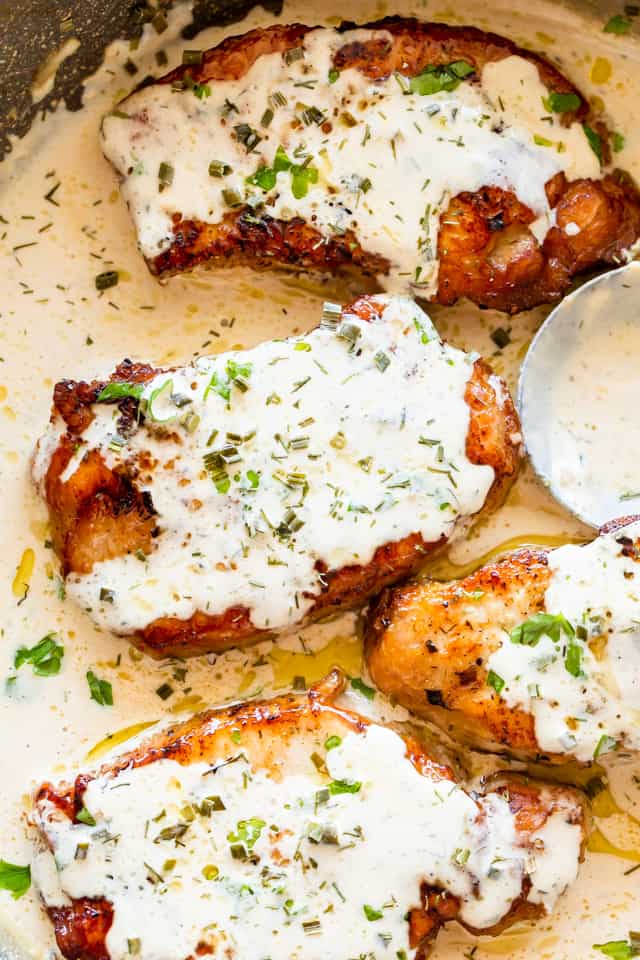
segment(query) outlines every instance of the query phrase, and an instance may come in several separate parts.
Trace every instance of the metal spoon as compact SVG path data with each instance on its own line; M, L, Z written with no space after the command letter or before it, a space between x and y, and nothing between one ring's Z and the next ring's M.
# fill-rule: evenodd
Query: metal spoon
M616 517L640 513L640 262L635 262L591 280L561 302L548 317L533 340L521 369L517 400L525 442L534 469L559 502L587 524L596 527Z

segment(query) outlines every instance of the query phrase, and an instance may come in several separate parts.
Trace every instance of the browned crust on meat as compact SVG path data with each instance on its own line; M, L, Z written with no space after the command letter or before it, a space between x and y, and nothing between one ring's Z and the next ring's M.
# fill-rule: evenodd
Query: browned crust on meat
M252 765L269 769L277 768L289 741L308 734L363 732L372 721L332 702L344 686L344 675L334 669L325 679L302 695L286 694L270 700L248 702L208 711L162 730L92 774L82 774L70 785L43 784L34 797L36 807L44 802L54 803L65 816L74 821L83 804L83 796L89 782L96 776L114 777L120 772L169 758L181 764L222 761L238 752L232 734L240 729L243 751ZM587 817L584 799L575 791L564 786L537 784L512 775L499 775L487 784L484 793L496 792L505 797L514 815L520 845L527 847L533 834L557 811L562 811L569 822L580 825L584 843L587 831ZM105 939L113 919L113 908L107 899L73 899L69 907L48 909L61 953L70 960L110 960ZM439 930L446 922L459 918L460 902L440 888L423 884L420 892L421 906L410 908L408 916L411 947L417 948L421 957L427 956ZM434 780L457 781L451 768L432 759L414 737L405 737L407 756L422 775ZM517 920L537 917L543 911L526 901L528 887L525 881L522 892L514 901L509 912L496 927L481 933L498 933Z
M558 217L541 246L529 228L535 216L511 191L488 187L454 197L441 216L438 244L439 276L435 301L448 306L463 296L480 305L512 313L561 298L577 274L596 267L621 264L625 252L640 235L640 196L628 176L616 172L601 179L568 181L560 174L547 184L550 201ZM382 256L364 249L353 231L329 239L299 217L286 222L244 207L228 212L218 224L174 217L172 245L147 263L154 274L167 276L208 262L211 266L246 265L259 269L273 265L330 272L355 269L366 276L388 275L392 265ZM399 71L408 76L419 74L427 65L440 65L463 59L480 72L486 64L515 54L536 65L541 81L551 92L573 93L580 98L579 108L562 116L564 124L587 121L601 135L604 163L609 161L608 131L600 119L590 116L588 102L570 80L541 55L521 48L506 38L471 27L458 27L393 16L365 25L387 33L370 39L347 42L333 55L336 69L355 68L375 81ZM204 54L201 65L179 67L155 83L190 80L199 83L241 78L262 55L286 51L300 45L311 27L294 24L261 28L228 39ZM561 228L572 221L581 231L569 237ZM356 25L342 24L341 32Z
M135 477L109 470L98 451L89 452L68 481L61 479L81 434L93 417L91 406L109 381L144 382L160 372L148 366L123 362L108 381L78 382L63 381L55 387L53 416L60 415L69 428L52 457L44 483L44 495L50 511L54 547L60 557L64 574L89 572L95 562L140 550L146 554L152 552L156 523L152 502L137 489ZM496 474L484 507L488 511L498 505L517 472L521 453L519 421L510 397L497 398L490 368L483 360L477 360L464 397L471 409L466 454L473 463L491 466ZM429 544L417 533L397 542L381 545L367 565L351 565L335 571L320 567L325 584L308 617L314 621L342 610L361 606L381 589L418 571L427 556L443 544L445 538ZM198 611L186 621L172 617L158 618L135 637L139 646L155 657L195 655L254 642L268 633L255 629L247 609L235 606L216 616ZM138 416L137 401L129 398L118 402L121 413L119 431L125 435ZM363 296L344 310L366 319L383 309L377 301Z
M509 706L487 683L487 659L499 644L493 632L496 627L509 630L544 609L545 594L549 583L548 550L525 548L484 566L462 580L443 583L431 581L409 583L383 592L369 610L365 630L365 652L370 673L379 689L418 715L428 719L474 746L557 762L567 761L567 754L541 755L536 736L533 716L519 708ZM600 533L619 532L620 549L637 558L638 554L633 542L624 536L624 527L638 518L628 517L607 523Z
M333 64L337 69L355 68L373 80L385 79L397 70L408 76L415 76L428 66L445 65L464 58L479 73L487 63L495 62L514 55L525 58L536 65L542 82L550 91L575 94L582 102L577 110L565 114L567 124L585 118L588 112L588 103L579 90L552 64L541 55L521 47L504 37L469 26L456 26L395 16L363 24L364 29L385 31L390 37L381 37L345 43L334 55ZM189 77L195 83L241 79L261 56L286 51L301 45L306 34L317 28L296 23L255 29L244 34L227 38L217 46L204 52L201 64L179 66L154 83L172 83ZM345 22L337 30L343 32L357 28L358 24Z
M541 246L529 228L534 218L530 209L517 201L513 194L497 188L485 188L475 193L463 193L454 198L442 216L438 241L439 271L437 302L450 306L463 296L483 306L511 313L560 298L567 290L574 276L599 265L614 266L624 262L624 253L640 236L640 197L627 177L609 173L600 181L584 179L569 182L559 173L547 186L550 202L556 213L556 225L550 229ZM580 231L570 236L563 228L574 222Z
M469 621L471 615L469 596L482 595L475 603L478 607L486 595L503 603L502 612L515 589L527 587L526 611L519 610L514 616L518 623L542 610L549 578L546 551L524 549L504 559L481 568L461 581L412 583L383 592L369 611L366 628L366 655L369 670L377 686L415 713L454 730L475 744L509 745L512 750L538 753L533 718L523 711L510 708L487 683L486 660L493 651L480 627Z
M111 960L106 943L106 938L113 921L113 909L111 903L103 898L80 898L74 900L67 906L49 908L47 912L54 926L56 940L62 955L70 960Z

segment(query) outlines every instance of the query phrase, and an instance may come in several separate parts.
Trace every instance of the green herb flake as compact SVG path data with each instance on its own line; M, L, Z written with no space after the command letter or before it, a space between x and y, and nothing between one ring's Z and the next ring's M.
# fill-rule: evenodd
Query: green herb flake
M580 107L582 103L581 97L574 93L551 92L544 102L545 108L556 113L564 113L577 111Z
M246 477L249 485L249 489L257 489L259 485L260 481L260 474L253 470L247 470Z
M556 615L545 613L539 613L514 628L509 635L511 642L529 646L536 646L543 635L548 635L554 642L559 643L561 632L569 638L574 637L574 629L567 619L561 614Z
M335 68L331 68L328 72L328 80L329 84L334 84L338 79L341 73Z
M11 893L13 898L17 900L27 892L31 884L31 873L29 865L23 866L10 863L0 858L0 889L5 890Z
M601 138L596 131L587 124L583 124L583 129L590 146L601 164L603 161L603 155L602 142Z
M572 637L568 643L565 654L564 664L567 671L576 678L582 676L582 663L583 649L581 644Z
M86 678L88 683L91 699L102 706L113 706L113 696L111 683L105 680L98 678L92 670L86 672Z
M615 153L619 153L624 149L625 145L625 136L618 132L614 132L612 135L612 148Z
M369 686L359 677L351 678L351 687L369 700L373 700L376 693L375 689Z
M422 344L426 345L430 342L430 338L424 325L421 321L414 317L414 325L417 332L420 338Z
M342 741L341 737L337 735L331 735L325 740L324 744L325 750L329 751L336 748L341 745Z
M637 955L636 951L634 951L630 943L622 940L618 940L600 944L594 944L593 949L597 950L612 960L627 960Z
M362 784L358 781L334 780L328 786L329 795L354 794L360 791ZM319 797L317 793L315 797Z
M408 92L417 94L421 96L434 94L444 91L450 92L456 89L462 81L475 72L475 68L468 62L461 60L446 65L428 66L419 74L411 78L408 85Z
M505 680L492 670L489 670L487 677L487 685L493 688L498 695L500 694L505 685Z
M630 20L620 14L618 14L613 16L608 20L603 29L605 33L611 33L617 35L625 35L631 30L632 24Z
M195 83L192 88L193 94L199 99L205 99L211 95L211 89L209 84L203 83Z
M60 671L65 648L55 641L56 633L50 633L44 637L32 648L21 647L17 651L14 658L14 666L17 670L24 664L31 664L35 675L42 677L56 676Z
M259 838L263 829L266 825L266 821L256 817L252 817L248 819L238 821L236 832L229 832L227 836L228 841L233 845L241 845L247 851L251 851Z
M96 398L96 402L107 402L131 397L137 400L141 398L144 388L143 383L121 382L112 382L105 385Z
M380 910L375 909L375 908L368 904L363 904L363 911L368 921L376 921L383 918L383 912Z
M76 815L76 821L92 827L96 825L96 821L87 808L84 805Z

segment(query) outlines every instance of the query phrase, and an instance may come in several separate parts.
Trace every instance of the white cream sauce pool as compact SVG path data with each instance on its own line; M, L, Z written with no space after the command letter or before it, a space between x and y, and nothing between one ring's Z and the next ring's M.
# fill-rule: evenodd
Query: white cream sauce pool
M406 290L412 280L425 295L434 294L437 282L437 238L440 215L454 195L489 185L513 191L538 217L536 233L542 240L552 220L544 184L561 170L571 177L600 177L600 165L580 124L562 126L562 116L543 107L548 94L535 65L515 55L487 65L475 83L463 78L454 90L428 94L411 88L411 80L400 73L374 82L352 67L338 72L332 68L334 52L351 41L390 38L385 31L358 30L341 34L321 29L307 35L298 49L303 55L291 61L278 52L260 57L243 78L177 90L169 83L147 87L123 102L103 121L103 149L124 180L123 193L135 221L142 253L151 259L171 245L173 216L217 224L235 206L265 204L268 215L287 221L298 215L314 225L326 241L351 229L365 250L383 257L392 265L381 281L387 289Z
M93 403L94 419L77 441L79 447L61 479L69 480L89 451L97 450L110 469L141 470L135 485L152 499L158 533L146 556L139 551L96 563L89 574L67 576L67 592L104 628L128 634L166 616L188 620L197 610L215 616L237 606L247 609L257 629L284 629L303 620L326 584L321 571L370 563L377 548L419 532L426 544L451 536L457 523L480 510L495 478L492 467L473 464L465 454L470 414L464 395L473 370L474 357L442 343L428 318L410 298L377 299L380 315L367 320L327 303L322 325L304 337L267 342L251 350L198 359L187 367L159 374L146 385L140 399L145 421L129 436L120 436L118 404ZM54 422L40 444L48 452L66 431L65 422ZM44 453L38 456L36 473L42 483L50 461Z
M557 619L530 644L505 635L500 648L489 657L486 665L505 682L500 694L510 707L519 707L534 716L536 737L542 751L571 754L586 763L621 747L633 750L640 750L640 566L635 545L640 537L640 523L636 522L583 546L567 545L549 553L550 582L545 595L544 611Z
M250 347L267 339L301 334L315 326L324 299L345 302L360 290L237 271L178 278L161 288L144 269L128 213L98 143L100 118L130 91L132 82L122 65L134 56L142 74L157 70L153 50L166 46L171 69L194 41L169 43L176 21L165 34L147 38L136 52L123 43L112 49L105 70L87 88L85 110L42 121L2 168L0 254L3 276L0 334L0 470L3 498L3 550L0 557L1 609L0 676L13 676L15 652L55 630L65 653L58 675L38 678L29 664L21 667L11 687L0 689L2 860L27 865L33 848L25 820L31 790L46 777L71 778L81 765L94 765L99 754L85 755L107 736L112 746L133 733L139 724L289 685L295 675L316 679L337 660L355 677L361 674L360 648L353 617L314 627L245 652L232 651L214 660L200 657L183 664L142 659L111 634L96 630L74 603L62 600L44 510L29 480L30 455L49 418L53 383L63 376L81 378L90 373L107 373L125 356L176 366L210 352ZM440 937L433 955L438 960L458 960L477 945L473 960L504 954L516 960L598 960L591 944L626 937L640 911L640 870L625 875L640 859L640 829L628 815L640 816L637 760L616 767L611 781L618 806L597 816L598 838L575 884L560 901L551 921L520 926L497 938L471 938L454 925ZM590 24L555 2L540 1L536 6L504 0L481 6L474 0L428 5L401 0L392 9L368 0L350 6L349 15L362 22L396 12L474 25L508 35L563 61L563 66L588 95L605 99L612 124L627 140L618 163L640 176L640 106L637 50L631 39L603 33L601 16L594 10ZM555 544L593 536L557 505L525 470L502 509L452 548L439 568L445 576L457 576L501 543L540 542ZM432 312L439 333L455 345L487 356L513 389L524 350L545 311L510 318L464 306ZM19 900L0 890L1 953L46 960L54 944L51 929L33 888ZM401 721L408 716L376 694L372 701L351 687L345 698L358 710ZM211 29L195 42L204 49L228 35L274 21L260 7L243 22L221 30ZM113 685L113 707L104 707L90 699L86 678L88 668ZM318 6L308 1L285 4L280 21L318 22ZM28 593L11 587L25 550L34 551ZM101 296L96 292L94 276L111 267L122 271L119 285ZM345 14L343 2L327 0L321 10L326 22L336 22ZM499 352L489 334L499 327L510 329L511 343ZM166 682L173 690L165 701L155 692ZM59 183L52 202L44 198Z
M581 827L567 822L566 813L556 811L526 849L517 845L515 819L505 798L495 793L477 802L452 782L421 776L407 757L405 743L395 732L373 724L364 734L349 733L330 749L309 742L309 754L294 765L286 761L278 780L249 764L239 748L236 761L212 772L212 764L198 763L186 767L168 759L92 781L82 799L95 825L73 824L47 801L38 810L38 821L54 851L41 853L33 871L49 906L63 906L70 897L106 897L114 906L114 921L105 941L112 960L126 960L130 942L140 940L139 954L147 960L193 955L200 941L241 960L282 960L413 954L409 948L407 910L418 905L421 881L437 884L461 899L461 917L479 929L499 922L521 890L524 878L532 878L527 900L550 909L577 872ZM325 776L312 769L311 751L327 765Z

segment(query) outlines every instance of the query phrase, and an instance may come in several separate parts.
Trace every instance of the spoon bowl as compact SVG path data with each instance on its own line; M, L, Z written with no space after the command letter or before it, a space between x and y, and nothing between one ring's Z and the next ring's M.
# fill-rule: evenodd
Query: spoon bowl
M517 399L525 442L534 469L559 502L586 524L596 527L622 515L640 512L640 262L635 262L591 280L561 302L550 314L533 339L521 369Z

